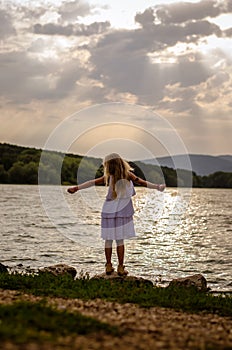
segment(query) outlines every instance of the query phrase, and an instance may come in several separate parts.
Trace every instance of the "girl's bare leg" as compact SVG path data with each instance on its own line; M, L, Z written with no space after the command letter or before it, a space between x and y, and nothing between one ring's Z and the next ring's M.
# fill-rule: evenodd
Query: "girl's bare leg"
M107 264L111 264L112 250L112 245L113 241L111 240L106 240L105 243L105 252L106 262Z
M105 267L106 265L106 273L107 275L111 275L114 271L114 269L111 262L112 252L112 245L113 241L111 240L106 240L105 243L105 251L106 263Z
M123 264L124 262L124 252L125 250L124 245L124 241L122 240L118 240L116 241L117 245L117 249L118 263L118 267L117 271L119 276L126 276L128 273L127 269L126 271Z
M124 252L125 250L124 245L124 241L122 240L118 240L116 241L117 247L117 251L118 261L119 265L123 265L124 261Z

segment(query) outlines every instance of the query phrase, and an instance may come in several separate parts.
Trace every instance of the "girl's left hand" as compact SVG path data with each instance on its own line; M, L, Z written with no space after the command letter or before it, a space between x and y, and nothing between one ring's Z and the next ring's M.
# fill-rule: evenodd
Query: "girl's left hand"
M71 194L75 193L77 191L76 188L77 187L71 187L73 188L68 188L67 192Z

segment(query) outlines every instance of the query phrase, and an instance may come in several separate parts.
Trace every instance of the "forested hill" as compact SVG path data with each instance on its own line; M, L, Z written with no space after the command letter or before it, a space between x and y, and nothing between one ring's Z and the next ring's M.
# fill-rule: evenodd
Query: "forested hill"
M70 185L82 182L92 178L101 176L103 172L101 159L71 154L63 154L58 152L48 151L42 153L42 150L31 148L18 146L4 143L0 144L0 183L5 184L38 184L38 170L40 170L40 183L45 184L57 184ZM232 173L219 172L206 176L199 176L186 170L178 170L178 186L188 187L192 185L195 187L209 187L232 188ZM173 169L165 166L160 168L158 166L137 162L130 162L136 175L145 178L150 181L157 183L165 182L167 186L172 187L177 186L177 172ZM43 154L42 160L41 153Z
M232 172L232 156L230 155L215 156L196 154L189 154L188 156L191 164L192 170L197 174L203 176L207 176L210 174L221 171L226 172ZM175 164L183 164L183 168L185 166L186 154L181 154L179 155L175 155L171 157L170 156L164 157L160 157L153 159L143 161L147 164L158 164L161 166L166 166L171 168L175 168Z

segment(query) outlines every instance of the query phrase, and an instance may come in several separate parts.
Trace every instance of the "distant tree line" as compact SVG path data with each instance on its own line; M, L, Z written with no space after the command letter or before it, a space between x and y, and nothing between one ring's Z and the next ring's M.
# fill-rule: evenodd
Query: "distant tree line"
M51 151L44 151L37 149L18 146L4 143L0 145L0 183L5 184L41 184L50 184L55 185L59 184L66 185L74 185L90 179L100 177L103 173L102 160L98 158L84 157L79 155L67 154ZM130 163L136 175L152 182L159 183L165 182L168 187L177 187L175 186L185 187L228 188L232 188L232 173L219 172L206 176L201 176L189 171L181 169L174 169L166 167L161 167L143 163L139 161Z

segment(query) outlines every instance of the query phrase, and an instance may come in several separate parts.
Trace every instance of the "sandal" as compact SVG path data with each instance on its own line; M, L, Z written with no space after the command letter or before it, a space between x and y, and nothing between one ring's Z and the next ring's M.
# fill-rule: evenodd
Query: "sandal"
M111 275L112 272L113 274L114 270L114 269L111 263L106 263L105 265L106 269L105 270L107 275Z
M117 272L119 276L125 276L129 273L127 272L129 271L125 270L125 266L123 265L118 265L118 267Z

